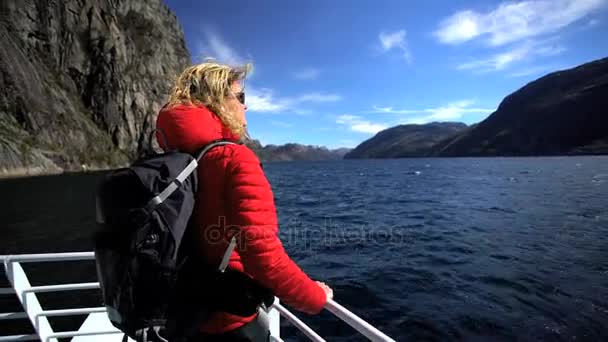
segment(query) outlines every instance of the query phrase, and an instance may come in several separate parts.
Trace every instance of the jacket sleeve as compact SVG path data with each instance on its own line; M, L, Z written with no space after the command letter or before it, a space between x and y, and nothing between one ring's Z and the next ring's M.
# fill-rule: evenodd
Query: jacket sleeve
M258 159L251 150L243 146L235 146L234 152L228 162L228 211L231 223L238 227L237 249L246 272L264 286L272 290L277 297L283 302L297 310L312 314L320 312L326 303L326 296L323 290L300 269L286 253L278 236L278 224L273 195L270 185L265 176Z

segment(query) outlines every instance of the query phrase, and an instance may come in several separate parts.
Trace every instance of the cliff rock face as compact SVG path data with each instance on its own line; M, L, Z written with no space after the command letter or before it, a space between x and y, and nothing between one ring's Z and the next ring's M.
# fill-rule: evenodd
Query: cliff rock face
M172 80L190 61L181 29L176 18L160 0L93 0L63 1L3 0L0 4L0 128L0 174L48 173L89 168L117 166L125 163L139 151L147 146L147 137L153 128L157 113L166 100Z
M376 158L392 158L415 157L422 157L429 156L435 144L464 130L467 126L462 123L443 122L441 123L436 122L428 124L420 125L415 124L401 125L384 130L359 145L353 150L345 155L345 159Z
M532 82L505 98L495 112L479 124L457 136L441 143L436 152L440 156L552 155L569 154L608 154L608 57L567 70L552 73Z

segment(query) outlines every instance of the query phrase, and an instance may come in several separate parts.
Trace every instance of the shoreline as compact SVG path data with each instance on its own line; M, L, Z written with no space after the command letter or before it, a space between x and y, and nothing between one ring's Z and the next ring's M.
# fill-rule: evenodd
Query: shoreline
M63 169L55 171L44 170L40 167L25 168L9 169L0 169L0 181L5 180L25 178L51 176L66 174L86 173L90 173L114 170L126 166L118 166L116 167L84 167L81 169ZM442 157L431 156L427 157L412 157L390 158L363 158L333 159L325 161L338 161L349 162L355 160L378 160L417 159L462 159L466 158L471 159L508 158L548 158L597 157L608 157L608 154L566 154L562 155L506 156L464 156ZM278 163L301 162L301 160L277 161L267 161L261 160L262 163ZM324 161L322 160L314 160L317 161Z
M55 171L43 171L38 168L29 168L27 169L23 168L8 170L0 170L0 181L6 180L28 178L39 177L54 176L71 174L92 173L106 171L110 171L116 168L106 168L96 167L94 168L86 168L79 170L63 169Z

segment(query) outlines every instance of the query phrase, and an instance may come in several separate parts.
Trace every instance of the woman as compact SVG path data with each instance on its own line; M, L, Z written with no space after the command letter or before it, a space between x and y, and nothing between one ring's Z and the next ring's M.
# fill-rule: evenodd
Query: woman
M298 310L311 314L319 313L334 293L326 284L311 280L287 255L278 237L278 225L272 190L254 153L244 145L232 144L214 147L205 155L198 168L199 190L196 201L197 205L193 214L196 229L194 237L197 255L212 265L219 265L232 237L236 238L236 248L230 257L228 267L246 273L262 285L270 289L283 302ZM236 68L211 62L188 67L177 79L168 103L160 112L157 121L157 127L166 137L168 147L191 153L216 140L237 141L246 134L246 124L243 82L251 66ZM257 314L249 317L242 317L223 312L215 312L200 328L199 340L238 341L265 340L269 339L268 326L264 327L264 336L250 337L251 326L264 324ZM158 139L162 147L167 149L162 140Z

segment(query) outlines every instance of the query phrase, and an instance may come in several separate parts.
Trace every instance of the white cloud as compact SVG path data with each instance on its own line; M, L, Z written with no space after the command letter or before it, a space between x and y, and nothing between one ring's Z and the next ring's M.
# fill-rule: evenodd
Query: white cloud
M336 119L336 123L341 124L347 124L351 122L360 118L359 116L350 115L348 114L343 114L345 115L341 115Z
M294 114L301 115L309 115L314 113L314 111L306 109L293 109L291 110Z
M313 68L307 68L302 70L296 71L292 73L292 77L298 80L312 80L317 79L320 74L320 70Z
M406 115L406 117L400 120L400 123L405 124L422 124L437 121L452 121L461 119L466 114L489 114L496 110L493 109L473 107L476 101L470 100L462 100L460 101L452 102L446 105L433 108L421 109L395 109L391 107L382 107L374 106L373 113L388 113L402 115ZM411 114L418 114L415 116L408 116Z
M323 94L317 92L306 94L296 97L291 101L296 103L309 102L320 103L327 102L334 102L339 101L343 98L341 96L334 94Z
M395 109L391 107L385 107L373 106L371 113L379 113L396 114L399 118L394 125L401 124L423 124L440 121L457 121L462 119L465 114L484 114L488 115L495 111L495 109L475 107L475 101L466 99L465 100L455 101L439 107L419 109ZM375 123L364 119L360 116L348 114L337 116L335 123L346 126L353 131L374 134L391 126L384 123Z
M405 38L406 34L405 30L402 30L391 33L380 32L379 36L382 46L385 51L388 51L396 47L402 47L405 42Z
M342 96L334 94L325 94L318 92L313 92L294 97L277 97L271 89L266 88L256 89L247 85L247 106L249 111L264 113L276 113L289 111L294 113L303 115L310 114L310 110L299 108L295 108L297 105L311 103L322 103L340 101ZM203 32L206 40L197 42L197 53L196 60L202 60L205 58L212 58L222 63L227 63L233 65L240 65L246 63L246 60L234 49L229 46L219 34L210 29ZM301 71L293 77L298 77L311 79L319 75L319 70L310 68Z
M545 74L552 71L558 70L559 69L553 66L541 65L537 65L539 66L532 66L521 69L513 72L508 75L510 77L523 77L528 76Z
M373 109L374 107L373 113L378 113L397 114L411 114L416 113L419 111L407 110L399 110L395 109L392 107L383 107L373 106Z
M458 44L482 37L489 45L498 46L517 41L555 32L585 17L606 4L608 0L531 0L529 1L503 2L493 11L482 13L471 10L467 10L456 13L441 22L438 30L434 33L440 42L448 44Z
M204 33L205 40L196 42L196 55L194 56L194 60L201 61L206 58L212 58L222 63L226 63L232 65L240 65L246 63L246 60L234 49L217 33L211 29L207 29Z
M406 41L406 34L407 34L405 30L401 30L391 33L381 32L378 37L380 41L380 47L382 52L388 52L394 49L400 50L404 58L408 63L412 63L412 57L408 45Z
M384 124L369 122L371 121L364 120L359 116L345 114L337 117L336 122L338 124L345 125L349 127L352 131L371 134L374 134L378 132L387 128L388 126Z
M274 120L270 120L271 125L284 128L290 128L294 125L286 122Z
M554 43L554 39L536 42L532 41L525 42L506 51L492 55L488 57L462 63L456 67L460 70L472 70L480 73L503 70L518 62L534 59L540 57L546 57L560 54L566 50L563 46Z
M303 104L334 102L339 101L343 98L336 94L325 94L318 92L314 92L294 97L276 97L271 89L264 88L260 89L249 87L247 91L247 98L246 103L249 111L263 113L267 113L292 112L303 115L310 114L312 111L299 108L296 107Z
M267 112L273 113L284 111L287 109L288 105L285 101L280 99L276 99L273 95L272 90L264 88L259 90L253 89L250 86L247 91L246 104L249 111L262 113Z
M485 59L481 59L463 63L457 66L457 69L462 70L469 70L474 69L482 71L503 70L509 65L513 63L524 59L528 55L529 51L528 49L517 48L513 50L497 54Z
M465 11L459 12L444 20L440 25L440 29L435 32L435 34L441 43L458 44L467 41L481 34L482 30L479 26L481 20L480 15L472 11L469 10Z
M425 109L420 111L426 115L423 115L406 119L401 123L407 123L423 124L438 121L452 121L461 119L466 114L476 113L483 114L489 114L495 111L495 109L479 108L471 107L475 102L471 100L463 100L461 101L453 102L446 105L434 108Z

